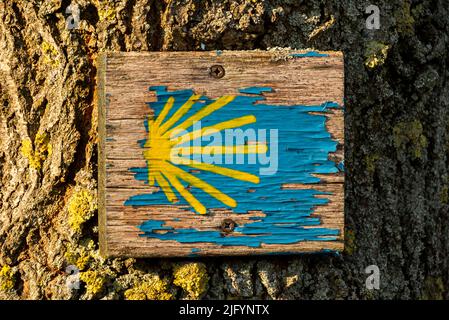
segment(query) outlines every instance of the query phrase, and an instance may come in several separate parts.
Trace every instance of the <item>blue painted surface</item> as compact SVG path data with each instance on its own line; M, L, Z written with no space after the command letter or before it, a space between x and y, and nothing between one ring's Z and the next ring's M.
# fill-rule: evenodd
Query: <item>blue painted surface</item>
M268 87L247 87L249 88L240 89L239 91L240 93L249 94L261 95L264 92L273 92L273 89Z
M265 166L259 163L251 164L223 164L222 166L251 173L260 176L260 184L254 184L203 171L199 173L191 172L199 178L211 184L237 201L238 205L233 211L240 214L246 214L248 210L262 210L266 217L252 217L253 222L237 226L232 236L224 236L220 231L202 231L195 229L175 229L165 226L165 221L153 220L146 221L138 227L144 232L141 236L166 240L173 240L183 243L212 243L225 246L234 245L258 247L262 244L288 244L308 240L312 241L335 240L339 233L338 229L319 228L307 229L306 226L320 226L320 219L311 216L314 207L327 204L329 200L315 197L327 193L312 189L300 190L282 189L281 186L286 183L312 184L320 182L319 178L313 177L313 173L337 173L339 169L334 162L328 160L328 153L336 151L337 141L332 140L325 126L326 117L322 115L311 115L310 112L326 112L332 108L341 108L337 103L327 102L320 105L301 105L283 106L271 105L260 103L265 98L260 95L273 89L252 87L239 90L242 93L251 94L256 96L237 96L230 104L201 120L204 127L235 118L251 114L257 118L257 122L241 128L268 129L278 129L278 171L273 175L260 175L260 169ZM175 97L175 103L166 120L193 94L192 90L167 91L166 87L158 86L149 88L157 93L157 101L149 104L157 116L170 96ZM163 191L150 194L141 194L130 197L124 204L131 206L141 206L170 204ZM192 187L190 191L198 200L208 208L224 208L223 204L200 190ZM130 168L137 179L148 183L148 169L144 168ZM203 107L204 103L197 102L192 108L178 123L189 117ZM185 205L187 210L190 205L180 196L177 205ZM270 152L274 151L274 147L270 145L270 133L266 139ZM209 103L214 101L205 96L200 99ZM145 145L145 140L139 141L141 146ZM188 172L189 167L179 166ZM210 140L202 145L212 145ZM144 122L145 127L148 131L148 123Z
M337 168L340 170L338 171L344 172L345 168L344 165L344 161L342 161L338 163Z
M329 57L329 55L324 53L321 53L317 51L309 51L305 53L297 53L291 54L292 57L299 58L319 57Z

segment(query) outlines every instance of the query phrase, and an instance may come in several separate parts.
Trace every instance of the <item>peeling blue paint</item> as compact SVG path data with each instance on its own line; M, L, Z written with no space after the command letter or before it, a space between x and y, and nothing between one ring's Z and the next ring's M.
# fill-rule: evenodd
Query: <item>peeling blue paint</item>
M200 257L200 255L196 253L191 253L186 256L189 258L196 258Z
M329 55L327 54L321 53L317 51L309 51L305 53L296 53L289 55L295 58L301 58L318 57L329 57Z
M249 88L240 89L239 91L240 93L249 94L261 95L264 92L273 92L273 89L269 87L247 87Z
M203 242L226 246L237 246L260 247L261 243L272 244L290 244L309 240L320 241L335 241L339 231L325 228L319 228L307 229L300 227L290 227L282 229L280 228L270 228L268 223L264 228L251 230L251 225L248 225L248 228L251 232L247 235L243 234L239 235L224 235L218 231L200 231L196 229L174 229L170 227L152 228L145 222L139 228L144 232L143 237L156 238L162 240L175 240L181 243L196 243ZM170 230L173 232L161 233L154 231ZM152 226L156 222L163 222L165 221L150 220Z
M344 172L345 171L344 162L345 161L342 161L338 163L337 167L340 172Z
M335 250L329 249L322 249L321 252L327 254L338 256L340 256L340 252Z
M251 96L239 95L227 106L211 114L202 121L203 127L242 116L252 114L257 118L257 122L240 128L244 130L248 128L258 129L278 129L279 140L278 149L278 171L273 175L260 177L260 184L253 184L203 171L191 173L219 189L237 201L238 205L233 211L239 214L246 214L250 210L261 210L266 217L251 217L252 222L237 226L233 235L225 235L218 231L205 231L194 229L176 229L165 226L164 220L149 220L138 226L144 233L140 236L165 240L173 240L183 243L212 243L225 246L239 246L258 247L262 244L289 244L304 241L324 241L335 240L339 233L338 229L320 228L321 220L316 217L311 217L315 207L328 204L329 199L316 197L330 193L311 189L294 190L281 188L285 183L312 184L321 182L314 174L330 174L339 172L339 167L328 159L328 153L336 151L337 141L333 140L326 128L326 119L324 115L311 114L311 112L327 113L331 108L343 108L335 102L325 102L319 105L296 105L286 106L263 104L263 92L271 92L273 88L261 87L248 87L240 90L240 93L255 95ZM147 104L157 115L171 96L175 97L175 103L167 119L193 94L192 90L168 91L163 85L149 88L156 91L157 101ZM170 204L163 192L159 191L152 194L139 194L126 199L125 206L141 206ZM223 204L200 190L192 187L190 191L198 200L208 208L224 208ZM259 175L260 163L250 164L221 164L225 167ZM189 117L204 106L204 102L209 103L214 101L204 95L192 108L179 122ZM129 168L138 180L148 183L148 168ZM177 204L189 209L189 205L182 197ZM142 146L146 143L144 139L137 142ZM143 124L148 131L148 121ZM188 171L189 167L179 166ZM267 137L268 145L271 137ZM247 192L249 188L255 192Z

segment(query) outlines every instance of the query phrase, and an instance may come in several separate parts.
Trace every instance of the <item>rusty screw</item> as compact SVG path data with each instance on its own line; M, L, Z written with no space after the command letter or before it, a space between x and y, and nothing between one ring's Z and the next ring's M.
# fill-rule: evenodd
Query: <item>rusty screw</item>
M210 75L215 78L218 79L223 78L225 74L225 70L223 66L219 65L214 65L210 67Z
M231 232L235 229L236 223L231 219L224 219L221 225L221 230L226 233L230 233Z

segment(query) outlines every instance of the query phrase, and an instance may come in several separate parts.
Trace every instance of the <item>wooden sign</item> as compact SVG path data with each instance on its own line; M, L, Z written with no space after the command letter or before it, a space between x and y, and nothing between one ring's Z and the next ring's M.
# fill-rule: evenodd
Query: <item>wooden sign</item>
M219 51L201 52L107 53L99 58L98 84L99 134L99 205L100 245L102 255L144 257L279 254L343 249L344 202L344 181L343 162L344 130L343 103L344 71L343 56L340 52L288 51Z

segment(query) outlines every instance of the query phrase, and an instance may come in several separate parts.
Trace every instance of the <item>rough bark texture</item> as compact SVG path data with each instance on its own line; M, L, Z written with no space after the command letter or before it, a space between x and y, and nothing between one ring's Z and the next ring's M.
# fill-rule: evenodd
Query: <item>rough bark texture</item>
M0 0L0 298L19 299L112 299L229 298L296 299L449 298L449 53L449 4L447 0L421 1L375 1L381 10L381 29L373 32L365 28L367 1L230 0L168 0L164 1L142 0L78 0L81 16L79 27L70 31L66 25L68 0ZM341 51L345 52L346 88L346 251L341 255L312 255L263 258L228 258L181 261L114 259L105 261L98 256L96 218L97 111L95 104L95 58L100 51L264 49L276 46ZM376 264L381 272L380 290L366 290L364 268ZM69 264L79 268L80 289L72 289L65 283L69 279L65 269Z

